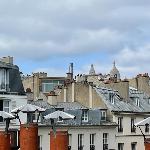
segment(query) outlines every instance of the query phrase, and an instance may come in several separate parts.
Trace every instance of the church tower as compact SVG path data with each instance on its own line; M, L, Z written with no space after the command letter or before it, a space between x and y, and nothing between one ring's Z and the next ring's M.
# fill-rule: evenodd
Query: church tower
M96 74L95 71L93 64L91 64L91 69L90 67L89 75L95 75Z
M110 77L115 79L120 80L120 75L119 71L116 67L116 64L114 60L113 65L113 67L111 71L110 72Z

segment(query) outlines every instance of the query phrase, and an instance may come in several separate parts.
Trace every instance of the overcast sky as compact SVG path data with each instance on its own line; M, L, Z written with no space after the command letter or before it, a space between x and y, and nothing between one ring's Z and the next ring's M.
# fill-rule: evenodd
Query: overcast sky
M115 59L117 66L121 73L122 78L134 76L140 73L150 72L150 4L150 0L0 0L0 56L13 56L15 62L24 74L39 71L44 71L48 72L50 76L59 75L64 76L68 69L68 64L73 61L74 65L74 69L75 73L88 73L90 64L94 64L97 73L109 73L112 67L112 63Z

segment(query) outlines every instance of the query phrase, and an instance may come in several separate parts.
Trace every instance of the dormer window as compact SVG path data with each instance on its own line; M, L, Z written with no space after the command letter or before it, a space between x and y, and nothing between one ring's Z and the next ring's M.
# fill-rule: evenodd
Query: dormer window
M136 98L135 99L136 104L139 108L140 105L140 102L138 97Z
M102 121L106 121L106 110L101 110L101 119Z
M114 94L113 93L109 93L109 100L113 105L114 103Z
M88 110L82 110L82 121L84 122L88 122Z
M0 91L7 91L7 90L9 83L9 71L5 69L0 69Z

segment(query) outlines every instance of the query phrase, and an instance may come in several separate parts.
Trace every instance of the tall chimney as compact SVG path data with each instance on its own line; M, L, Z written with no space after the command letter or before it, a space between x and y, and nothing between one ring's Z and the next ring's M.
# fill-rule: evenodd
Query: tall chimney
M73 63L70 63L69 68L69 72L67 74L67 78L71 80L73 80Z

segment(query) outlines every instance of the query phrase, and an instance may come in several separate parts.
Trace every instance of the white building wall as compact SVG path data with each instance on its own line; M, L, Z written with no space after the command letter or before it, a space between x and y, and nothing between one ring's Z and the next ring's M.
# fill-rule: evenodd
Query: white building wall
M28 104L27 103L27 97L26 96L16 95L8 95L10 94L6 95L7 94L3 95L5 94L0 94L0 98L1 96L4 100L6 100L4 99L9 100L9 109L10 107L9 111L12 112L10 111L15 108L12 107L18 107L24 105ZM21 113L19 113L19 116L22 123L25 123L27 120L27 114ZM19 125L19 123L18 119L11 121L17 125Z
M74 128L70 127L68 130L68 134L70 134L72 135L72 139L71 144L72 142L71 149L72 150L77 150L78 148L78 134L83 134L84 136L84 149L82 150L89 150L90 148L90 134L95 134L95 150L103 150L103 133L108 133L108 148L111 149L117 150L115 138L115 135L116 131L115 127L94 127L94 125L91 129L91 127L81 128L80 127ZM49 150L50 148L50 137L49 133L50 131L50 127L39 127L39 135L42 136L42 150Z
M41 145L42 143L41 147L42 145L42 150L50 150L50 134L49 136L50 131L50 127L39 127L38 133L39 131L38 135L41 136L42 140L41 138Z
M118 128L116 128L116 142L118 146L118 143L124 143L124 150L131 150L131 143L136 142L137 144L136 150L143 150L145 149L144 144L144 137L143 137L141 132L139 128L137 126L136 128L136 132L131 132L131 118L135 118L135 123L140 121L149 116L143 116L139 114L139 115L128 114L126 115L113 116L113 121L118 122L118 117L122 116L123 118L123 132L118 132ZM146 136L148 138L150 138L150 135L148 131L148 133L146 132L145 134L145 127L141 127L141 128L143 132Z
M84 128L80 129L80 128L69 129L68 132L68 133L72 135L72 144L71 148L73 148L70 150L77 150L78 146L78 134L83 134L84 136L84 150L86 150L90 149L90 134L95 134L95 148L96 150L100 149L102 150L103 148L103 133L108 133L108 148L111 149L116 149L116 145L115 136L116 129L111 127L109 128L110 127L101 128L103 127L98 128L96 127L94 128Z

